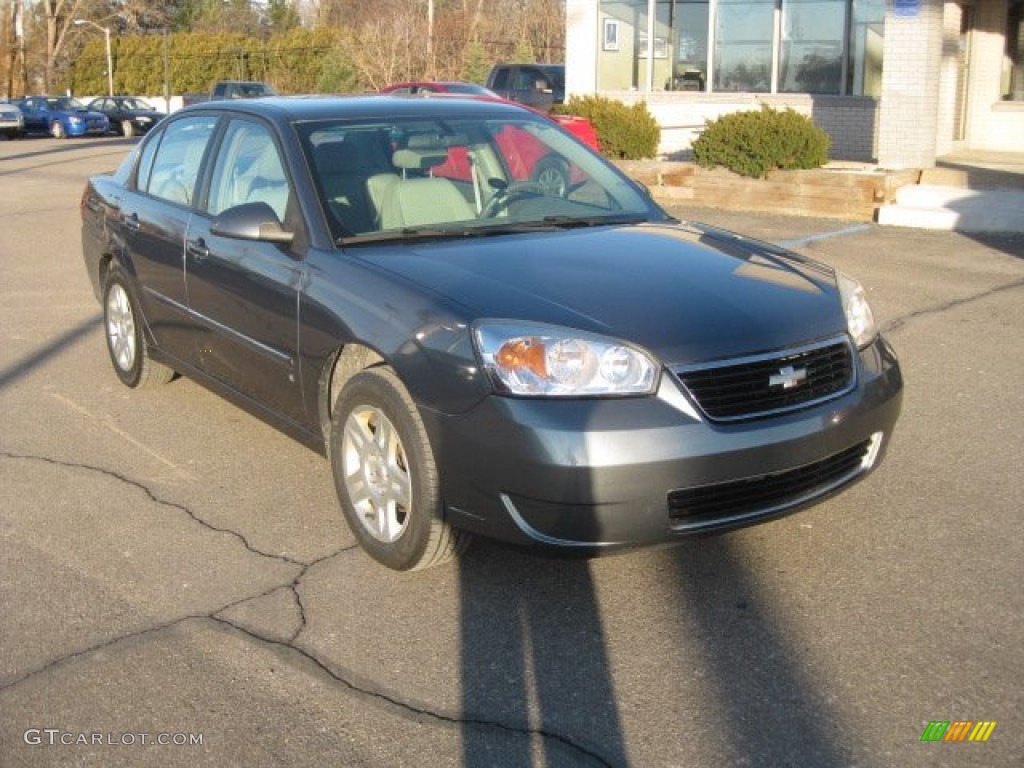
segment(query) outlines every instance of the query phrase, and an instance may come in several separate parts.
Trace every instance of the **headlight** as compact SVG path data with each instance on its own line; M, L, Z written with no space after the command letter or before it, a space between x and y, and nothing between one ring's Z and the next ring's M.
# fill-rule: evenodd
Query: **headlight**
M844 274L838 273L838 282L844 311L846 318L848 330L857 347L861 348L872 342L878 334L874 319L863 288L856 280Z
M655 390L660 366L646 353L621 341L566 328L509 321L483 321L475 326L474 338L486 370L498 392L516 395L565 397L650 394Z

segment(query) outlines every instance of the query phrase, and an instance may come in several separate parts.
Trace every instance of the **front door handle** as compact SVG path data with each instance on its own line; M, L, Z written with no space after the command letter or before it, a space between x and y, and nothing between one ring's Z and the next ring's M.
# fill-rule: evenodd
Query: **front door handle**
M210 256L210 251L202 238L201 238L187 242L186 252L198 261L202 261Z
M124 219L124 225L126 229L133 231L139 231L141 227L141 224L137 213L133 213Z

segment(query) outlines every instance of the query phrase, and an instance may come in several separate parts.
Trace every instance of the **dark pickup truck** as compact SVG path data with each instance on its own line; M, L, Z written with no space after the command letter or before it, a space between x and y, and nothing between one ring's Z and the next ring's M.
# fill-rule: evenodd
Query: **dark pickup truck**
M257 81L217 81L209 94L185 94L183 100L185 106L201 102L229 99L251 98L278 95L277 91L269 84Z

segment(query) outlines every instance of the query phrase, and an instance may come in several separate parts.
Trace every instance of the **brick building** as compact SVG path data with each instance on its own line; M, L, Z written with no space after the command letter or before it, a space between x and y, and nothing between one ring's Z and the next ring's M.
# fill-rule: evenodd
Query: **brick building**
M937 157L959 149L1024 151L1024 0L567 0L566 89L568 94L597 93L629 102L643 99L662 126L662 152L668 155L686 149L707 120L732 111L757 108L763 103L779 108L788 106L809 115L833 137L832 156L838 159L873 161L886 168L931 167Z

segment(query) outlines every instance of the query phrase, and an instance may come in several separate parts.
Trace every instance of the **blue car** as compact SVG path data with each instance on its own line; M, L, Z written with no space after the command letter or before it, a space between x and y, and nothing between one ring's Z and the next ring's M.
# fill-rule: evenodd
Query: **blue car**
M104 135L109 131L109 120L104 114L89 110L76 99L69 97L31 96L16 102L24 115L25 132L45 132L59 139L71 136Z

